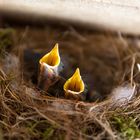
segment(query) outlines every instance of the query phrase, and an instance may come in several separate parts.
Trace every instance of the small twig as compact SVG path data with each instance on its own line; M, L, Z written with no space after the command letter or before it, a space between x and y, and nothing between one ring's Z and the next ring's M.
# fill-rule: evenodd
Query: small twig
M130 79L131 83L131 86L133 86L133 81L134 69L136 59L135 56L136 58L135 54L132 58L132 62L131 71L131 75Z

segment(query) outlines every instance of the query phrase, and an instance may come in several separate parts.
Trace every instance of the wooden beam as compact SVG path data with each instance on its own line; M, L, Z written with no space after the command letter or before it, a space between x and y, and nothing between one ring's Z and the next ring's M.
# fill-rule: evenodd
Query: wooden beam
M50 18L52 19L56 19L63 20L78 24L83 24L92 28L92 27L96 27L107 30L118 31L125 33L137 35L140 35L140 1L138 0L0 0L0 13L13 14L16 16L17 14L21 16L21 18L23 14L23 20L25 15L26 16L30 15L30 19L32 19L32 16L36 16L40 17L45 20Z

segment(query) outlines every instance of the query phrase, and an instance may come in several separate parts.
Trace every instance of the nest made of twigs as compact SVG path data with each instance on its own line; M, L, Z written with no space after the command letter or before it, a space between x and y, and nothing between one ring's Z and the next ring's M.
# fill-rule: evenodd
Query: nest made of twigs
M16 29L13 36L15 42L11 52L3 54L0 60L0 94L1 92L0 101L0 110L1 137L8 139L76 139L108 139L139 138L139 116L140 112L139 83L139 73L136 64L140 62L139 55L139 38L122 37L121 35L112 35L83 31L84 32L77 31L73 28L52 28L48 26L44 30L40 29L32 29L28 28L24 29ZM35 83L33 83L34 71L31 66L30 68L23 66L24 60L24 50L30 47L33 52L37 52L41 53L45 51L47 52L56 42L59 42L62 58L65 68L62 74L67 79L73 72L78 65L80 67L83 78L87 84L89 93L98 92L103 97L101 102L84 102L58 98L42 94L42 92L38 90ZM112 104L109 99L114 88L121 86L124 86L129 83L132 86L136 84L137 96L135 97L125 105L119 105ZM131 131L135 131L135 134L129 133L127 128L131 128ZM36 63L32 63L34 69ZM128 121L133 123L131 124L127 124Z

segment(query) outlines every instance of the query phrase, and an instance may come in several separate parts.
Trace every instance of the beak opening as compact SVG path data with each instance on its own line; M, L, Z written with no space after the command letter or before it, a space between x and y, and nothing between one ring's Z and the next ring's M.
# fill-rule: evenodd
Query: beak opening
M60 63L59 47L58 43L57 43L52 50L41 58L39 62L41 64L45 63L46 64L52 67L55 67L59 65Z
M83 81L81 77L79 68L78 67L72 77L65 82L64 87L63 87L65 92L70 92L74 94L78 94L83 92L85 88L84 82Z

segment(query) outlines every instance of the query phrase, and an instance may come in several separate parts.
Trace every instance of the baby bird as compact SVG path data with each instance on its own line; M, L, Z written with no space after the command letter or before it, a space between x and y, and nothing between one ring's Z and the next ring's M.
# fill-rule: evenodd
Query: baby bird
M63 88L65 92L65 97L69 99L81 100L85 100L86 96L85 95L85 85L81 77L79 68L77 68L75 72L72 76L72 77L67 80L64 85Z
M61 59L60 61L59 48L58 44L56 44L52 50L41 58L39 62L40 66L40 70L38 80L38 86L39 88L44 90L47 91L49 87L57 82L59 78L59 73L58 69L60 64Z

